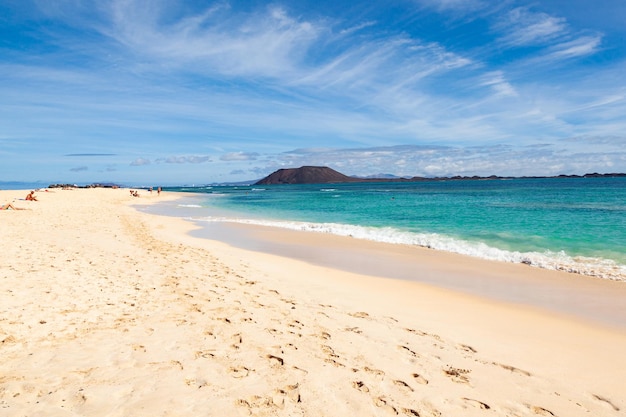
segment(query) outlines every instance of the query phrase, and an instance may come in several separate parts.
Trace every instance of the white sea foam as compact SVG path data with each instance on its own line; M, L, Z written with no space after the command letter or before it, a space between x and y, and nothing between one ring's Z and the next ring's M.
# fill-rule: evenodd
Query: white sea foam
M180 207L191 208L199 208L203 207L201 205L193 204L179 204L176 206Z
M481 242L472 242L434 233L416 233L404 231L389 227L379 228L330 223L316 223L289 221L281 221L220 217L208 217L193 220L197 221L218 222L229 222L282 228L300 231L324 233L386 243L418 246L476 257L489 260L525 264L546 269L557 270L575 273L618 281L626 281L626 265L621 265L611 260L605 259L582 257L573 257L563 252L527 252L509 251L493 247Z

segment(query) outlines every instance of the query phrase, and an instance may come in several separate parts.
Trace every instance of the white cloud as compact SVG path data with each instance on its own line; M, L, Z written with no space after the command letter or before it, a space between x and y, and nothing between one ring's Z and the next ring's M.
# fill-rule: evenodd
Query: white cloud
M211 158L208 156L188 156L187 158L187 162L190 163L196 164L200 163L211 162Z
M517 96L518 94L513 86L506 80L502 71L495 71L488 73L484 74L482 78L481 86L487 86L491 88L496 92L496 96Z
M160 71L169 69L200 74L205 77L243 78L246 82L262 78L265 87L280 94L307 95L320 95L323 91L360 103L383 107L395 102L394 95L400 93L408 96L408 101L415 102L419 97L419 84L427 78L466 68L474 64L470 58L449 50L442 44L415 39L405 34L388 36L384 39L365 35L355 42L351 36L354 32L376 24L371 21L361 22L346 29L334 28L329 20L307 20L290 16L283 8L271 7L246 15L235 13L226 8L215 7L185 18L174 24L164 25L166 8L158 3L144 4L137 0L116 1L113 8L113 26L103 32L126 47L124 52L154 61L154 65L143 65L139 71ZM331 53L323 49L330 45ZM391 95L390 101L384 98Z
M566 34L568 30L565 18L554 17L544 13L531 12L527 7L518 7L508 12L504 19L497 22L494 27L496 31L502 33L501 42L510 46L518 46L541 45Z
M180 164L184 164L188 163L195 164L207 162L211 162L211 158L208 156L169 156L169 157L155 160L157 163Z
M491 5L490 3L483 0L417 0L417 3L436 10L440 12L449 11L460 13L470 13L479 10Z
M261 13L248 16L222 13L226 8L218 7L210 8L199 14L188 16L171 25L166 25L166 10L163 4L142 2L134 0L117 0L112 7L113 28L104 30L107 35L124 45L134 54L158 60L164 65L183 67L188 71L208 74L215 73L232 77L249 75L271 77L279 77L291 71L303 54L317 37L320 29L313 23L292 18L280 7L270 7Z
M259 154L255 152L231 152L233 153L228 153L221 156L220 159L222 161L252 161L258 158Z
M367 21L369 22L364 22L359 24L355 26L340 30L339 34L343 36L350 35L354 34L354 33L366 28L371 27L376 25L376 21Z
M473 63L471 59L448 50L442 45L435 42L425 42L403 36L399 36L381 40L366 41L350 47L334 57L329 61L308 71L303 71L300 79L294 80L293 85L308 85L320 88L335 88L340 87L354 91L364 90L370 92L379 93L384 90L415 87L416 83L431 75L443 73L469 66Z
M602 36L598 35L593 36L586 36L556 45L549 50L549 57L560 59L565 59L578 57L592 54L597 52L602 40Z
M593 145L596 147L600 146L605 147L615 147L615 149L626 149L626 136L595 136L597 137L589 136L578 136L576 137L566 138L561 141L570 144L574 144Z
M137 158L130 163L131 166L141 166L148 165L152 162L148 159L142 158Z

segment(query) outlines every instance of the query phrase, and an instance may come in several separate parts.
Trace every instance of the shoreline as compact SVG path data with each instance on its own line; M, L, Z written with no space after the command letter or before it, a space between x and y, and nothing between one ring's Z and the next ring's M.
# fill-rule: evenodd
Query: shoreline
M576 248L556 246L533 250L523 246L510 247L467 239L461 236L453 237L445 234L403 230L391 227L372 227L347 223L326 222L321 218L314 221L278 219L271 216L261 217L251 213L224 210L211 204L206 205L212 194L185 192L184 196L189 204L182 204L177 207L171 205L162 210L161 214L187 217L200 222L239 223L243 225L280 228L287 230L303 231L349 237L368 241L389 243L399 246L421 247L491 261L526 265L551 271L559 271L608 280L626 282L626 260L620 252L618 242L604 242L604 248L586 252L576 252ZM578 244L594 248L597 242L579 242ZM538 238L531 233L525 240L532 240Z
M549 313L566 315L624 331L626 327L626 282L509 262L489 260L425 247L380 242L325 233L302 231L270 226L229 222L208 222L192 218L194 209L177 208L180 214L175 214L173 205L162 210L157 206L153 206L147 213L175 217L194 224L196 229L189 233L194 237L222 242L241 249L296 259L315 265L337 269L348 272L390 279L418 282L491 300L542 309ZM179 193L180 197L191 201L204 195L200 194Z
M190 235L198 226L182 219L139 212L134 205L179 198L166 192L159 197L133 199L126 190L74 190L44 193L24 211L0 212L3 238L11 242L1 254L4 278L0 283L0 406L10 414L83 415L99 416L182 415L364 415L481 416L488 412L504 416L618 416L626 407L621 390L625 367L626 332L599 324L520 305L495 301L422 283L375 277L308 263L298 259L240 249L221 242ZM462 263L451 266L471 274L475 272Z
M191 232L191 236L220 241L241 249L300 260L310 264L336 269L352 273L387 279L421 283L494 301L542 309L549 313L568 315L626 331L626 283L574 273L550 270L519 264L488 260L427 248L370 241L335 235L236 223L213 223L207 226L201 222L192 222L201 228Z

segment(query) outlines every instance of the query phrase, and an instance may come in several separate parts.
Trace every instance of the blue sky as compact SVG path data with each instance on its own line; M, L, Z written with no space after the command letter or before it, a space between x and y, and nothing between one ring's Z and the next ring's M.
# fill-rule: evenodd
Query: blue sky
M485 0L279 1L1 0L0 13L0 180L86 183L106 181L138 185L197 184L258 179L280 168L325 164L348 175L393 174L401 176L492 175L543 175L626 172L626 1L618 0L489 1Z

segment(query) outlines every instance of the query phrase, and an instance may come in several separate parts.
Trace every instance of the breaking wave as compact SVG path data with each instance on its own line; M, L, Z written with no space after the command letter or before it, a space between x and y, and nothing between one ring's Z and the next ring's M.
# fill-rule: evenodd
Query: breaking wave
M489 260L524 264L540 268L563 271L618 281L626 281L626 266L609 259L570 256L563 251L528 252L510 251L493 247L481 242L463 240L435 233L417 233L404 231L390 227L377 228L333 223L320 223L251 219L224 217L206 217L190 219L195 221L216 222L228 222L281 228L299 231L324 233L386 243L416 246L455 253Z

